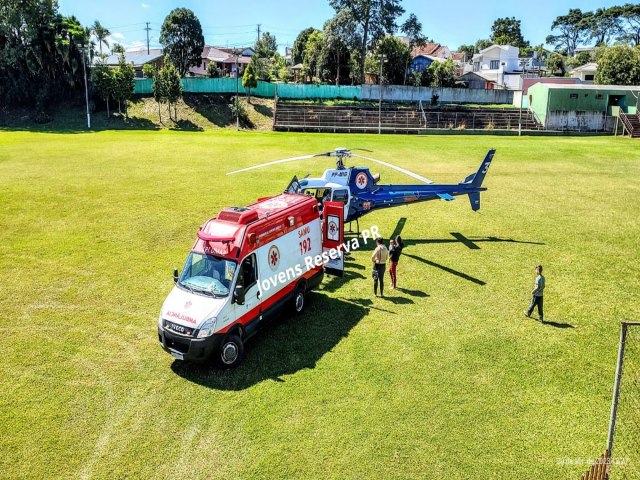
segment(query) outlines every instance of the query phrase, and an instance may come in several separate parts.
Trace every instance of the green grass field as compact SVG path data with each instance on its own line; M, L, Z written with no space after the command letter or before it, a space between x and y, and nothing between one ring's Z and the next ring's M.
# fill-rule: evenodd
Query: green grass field
M65 134L0 131L0 270L3 276L0 323L0 478L230 478L341 478L552 479L577 478L587 467L562 460L593 458L604 451L620 322L639 318L640 265L638 202L640 194L640 149L637 142L619 138L527 138L479 136L359 136L229 132L112 132ZM299 162L227 178L224 172L261 162L338 147L369 148L372 156L401 165L435 180L457 182L476 169L489 147L497 147L479 214L473 213L466 198L401 207L363 217L362 228L376 224L386 236L400 229L408 245L399 266L399 290L382 299L372 298L368 250L354 253L344 280L326 278L300 319L283 318L248 344L244 365L227 373L175 363L158 345L156 326L160 306L172 287L172 268L181 267L200 224L225 206L248 204L260 196L280 192L294 174L319 176L331 161ZM523 317L537 262L545 265L547 326ZM400 173L370 165L387 182L407 182Z

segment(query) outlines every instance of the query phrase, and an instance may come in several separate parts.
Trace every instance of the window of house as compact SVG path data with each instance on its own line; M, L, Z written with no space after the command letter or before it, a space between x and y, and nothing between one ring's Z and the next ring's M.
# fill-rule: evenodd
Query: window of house
M490 68L491 70L495 70L499 69L499 64L500 64L499 60L493 60L491 61L490 62Z
M594 79L594 75L585 75L585 81L593 81Z
M573 93L575 94L570 94L570 98L572 99L576 99L578 98L578 94L577 94Z
M597 99L595 100L602 100L604 98L603 94L597 94L595 98Z

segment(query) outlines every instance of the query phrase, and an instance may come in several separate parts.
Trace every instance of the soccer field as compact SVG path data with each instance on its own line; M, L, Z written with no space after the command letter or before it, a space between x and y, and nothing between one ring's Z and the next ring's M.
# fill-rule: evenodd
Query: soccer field
M572 460L597 457L605 447L620 321L640 319L640 218L640 144L625 138L556 138L546 137L338 135L230 132L162 132L37 133L0 131L0 269L3 275L0 314L0 478L231 478L341 478L552 479L577 478L588 467ZM486 179L480 213L473 213L465 197L377 211L361 219L361 229L377 225L385 238L400 231L407 244L399 266L399 288L383 299L373 298L368 247L351 255L344 280L326 277L300 319L281 318L247 344L245 362L233 372L190 366L174 360L159 347L156 329L160 306L173 286L173 267L181 268L199 226L225 206L249 204L259 197L282 192L294 174L319 176L334 163L329 159L300 161L228 177L224 173L265 161L330 150L339 146L372 150L364 154L396 164L439 182L459 182L476 170L490 147L498 149ZM538 262L546 267L545 325L524 317ZM410 183L414 180L388 168L352 159L382 174L382 183Z

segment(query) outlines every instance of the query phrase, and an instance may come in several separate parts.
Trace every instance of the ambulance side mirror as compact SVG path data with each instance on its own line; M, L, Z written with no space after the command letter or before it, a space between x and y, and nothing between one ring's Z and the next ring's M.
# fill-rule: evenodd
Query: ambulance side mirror
M233 300L235 303L239 305L243 305L245 301L245 294L244 287L241 285L236 285L236 286L233 293Z
M175 268L173 274L174 283L177 283L178 281L179 276L178 274L178 270L179 269Z

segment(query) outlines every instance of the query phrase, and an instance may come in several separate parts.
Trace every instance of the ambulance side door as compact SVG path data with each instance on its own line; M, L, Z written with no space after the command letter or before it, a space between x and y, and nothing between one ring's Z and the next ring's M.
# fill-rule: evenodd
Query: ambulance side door
M242 318L251 312L250 318L243 319L242 323L246 326L247 333L251 334L259 322L261 313L259 308L260 302L258 283L258 266L255 252L246 257L241 263L236 284L236 288L242 286L243 299L242 303L235 302L236 319Z

